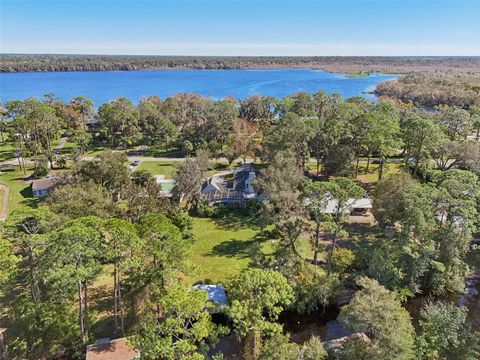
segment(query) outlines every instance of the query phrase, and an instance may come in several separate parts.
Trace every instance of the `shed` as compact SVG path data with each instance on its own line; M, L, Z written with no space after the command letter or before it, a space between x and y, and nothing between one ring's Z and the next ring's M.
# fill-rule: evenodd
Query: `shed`
M50 177L45 178L36 180L33 180L31 185L33 197L41 197L46 196L52 191L55 186L56 182L54 178Z
M348 199L348 207L352 215L364 214L368 211L372 209L372 205L371 200L367 197L359 199ZM335 199L330 199L327 203L323 213L330 214L336 214L336 209L338 205L338 201Z

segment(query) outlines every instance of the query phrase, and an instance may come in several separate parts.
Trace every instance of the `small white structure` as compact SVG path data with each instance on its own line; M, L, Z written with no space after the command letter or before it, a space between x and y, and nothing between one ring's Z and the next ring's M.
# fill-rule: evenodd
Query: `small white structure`
M344 214L359 215L364 215L373 208L371 201L368 197L365 197L360 199L349 199L347 202L347 206L345 207ZM336 199L330 198L327 203L323 211L324 214L330 214L335 215L337 211L338 206L338 202ZM305 199L305 204L310 204L310 199Z

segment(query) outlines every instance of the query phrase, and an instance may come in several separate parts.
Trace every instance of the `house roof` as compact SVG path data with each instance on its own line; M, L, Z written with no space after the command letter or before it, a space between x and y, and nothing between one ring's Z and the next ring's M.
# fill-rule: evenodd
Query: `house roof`
M35 180L32 181L32 191L36 191L47 190L51 189L55 184L55 179L50 177L51 178L46 178Z
M87 346L86 360L131 360L139 357L140 352L134 348L129 344L127 338L120 338L115 340L105 339L100 339L94 344Z
M369 198L362 198L357 200L353 199L349 199L348 202L348 208L351 209L372 209L372 204ZM336 209L338 205L338 201L335 199L330 199L327 204L324 210L324 213L329 214L334 214L336 213Z
M207 291L209 300L216 303L227 304L227 297L224 288L220 285L213 285L199 284L194 286L194 288L201 290Z

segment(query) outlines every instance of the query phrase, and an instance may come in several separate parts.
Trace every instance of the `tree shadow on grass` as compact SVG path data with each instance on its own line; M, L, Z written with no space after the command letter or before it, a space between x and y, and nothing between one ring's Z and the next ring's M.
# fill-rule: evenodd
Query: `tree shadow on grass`
M112 337L114 330L112 311L113 303L112 296L112 290L104 285L97 287L91 288L89 292L89 306L92 313L101 314L100 318L93 321L92 326L92 332L97 338L102 337Z
M256 235L253 239L245 240L232 239L224 241L219 244L214 246L211 252L206 255L211 256L222 256L230 258L236 258L240 259L251 258L255 256L261 250L260 248L261 244L267 240L267 238L261 235Z
M213 218L213 220L217 226L223 228L227 230L236 230L249 228L257 230L259 229L258 222L256 217L243 214L241 209L233 209L227 213L223 217Z
M20 195L22 195L23 199L19 203L26 206L34 208L36 208L41 200L41 198L35 198L32 193L31 186L27 185L25 188L20 191ZM23 180L21 177L19 180Z

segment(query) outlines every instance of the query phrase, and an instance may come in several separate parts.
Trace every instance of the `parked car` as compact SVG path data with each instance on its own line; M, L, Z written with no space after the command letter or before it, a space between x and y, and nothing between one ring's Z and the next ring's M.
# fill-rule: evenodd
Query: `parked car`
M140 161L138 160L134 160L136 161L132 161L131 164L132 167L138 166L140 163Z

